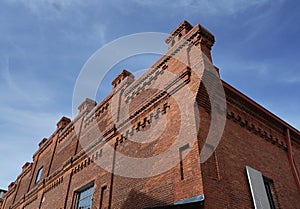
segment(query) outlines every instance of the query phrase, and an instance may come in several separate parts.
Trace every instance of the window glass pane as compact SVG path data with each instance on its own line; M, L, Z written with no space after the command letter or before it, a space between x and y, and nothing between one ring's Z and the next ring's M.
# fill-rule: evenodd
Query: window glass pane
M36 178L35 183L38 183L40 181L43 169L43 167L40 167L42 168L38 168L40 169L38 170Z
M79 192L78 193L78 204L77 208L80 209L91 209L92 207L92 200L93 192L94 190L93 185Z

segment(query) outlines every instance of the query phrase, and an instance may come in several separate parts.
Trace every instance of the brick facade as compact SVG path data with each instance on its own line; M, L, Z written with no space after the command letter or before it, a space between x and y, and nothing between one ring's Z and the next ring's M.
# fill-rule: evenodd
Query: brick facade
M122 71L117 78L113 80L113 90L104 100L97 104L93 100L87 99L79 106L79 113L73 120L63 117L57 124L57 128L51 136L42 140L39 144L39 149L33 156L33 162L25 164L16 180L10 184L4 197L1 209L19 208L34 209L39 208L52 209L75 208L76 192L87 185L93 185L93 208L117 208L136 209L172 205L176 202L201 195L205 198L201 202L202 207L215 209L254 208L245 167L249 166L259 171L266 177L272 180L272 194L276 208L300 208L299 182L300 158L300 132L295 129L223 81L220 81L226 96L226 109L218 109L220 116L226 117L226 125L220 142L208 160L200 164L200 154L203 147L208 145L205 141L209 133L212 119L212 108L207 90L210 86L204 86L201 81L206 76L218 79L218 69L213 66L214 72L206 72L207 60L212 61L211 48L214 43L214 36L200 25L192 26L184 20L171 34L166 40L169 47L167 54L160 59L137 80L128 71ZM143 178L128 177L116 174L127 165L126 169L130 174L144 170L117 157L119 153L140 159L160 155L175 143L179 145L174 157L178 162L169 169L156 175L150 175ZM196 109L194 119L197 125L195 130L188 124L179 124L183 120L180 102ZM182 127L195 139L195 143L187 143L184 138L177 140ZM145 140L138 135L148 130L149 143L135 143L129 139ZM153 170L168 164L168 158L157 159L153 166ZM204 70L197 74L192 69L196 66L202 66ZM129 115L121 111L129 103ZM110 166L112 173L102 168L101 164ZM43 168L39 182L37 180L38 170ZM111 154L104 150L108 144L111 148ZM176 80L167 75L167 71L176 76ZM193 48L185 44L186 40L193 43ZM186 86L189 90L190 96L183 91ZM289 153L292 153L293 160L289 160ZM157 86L151 89L146 86ZM205 56L201 55L197 50L201 51ZM215 86L213 81L208 84ZM165 91L157 90L164 87ZM292 144L289 148L289 138Z

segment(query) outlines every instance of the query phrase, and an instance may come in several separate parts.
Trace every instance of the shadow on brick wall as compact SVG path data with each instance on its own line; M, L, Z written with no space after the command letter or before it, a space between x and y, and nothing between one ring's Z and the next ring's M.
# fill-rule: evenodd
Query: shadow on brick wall
M147 207L160 206L166 205L169 204L161 200L159 200L144 193L138 192L140 191L131 190L126 200L122 206L121 205L121 209L142 209Z
M171 204L155 198L140 192L139 191L131 190L131 191L128 196L128 197L124 203L121 207L121 209L203 209L204 207L204 202L189 203L180 205L173 205ZM165 194L161 194L162 197Z

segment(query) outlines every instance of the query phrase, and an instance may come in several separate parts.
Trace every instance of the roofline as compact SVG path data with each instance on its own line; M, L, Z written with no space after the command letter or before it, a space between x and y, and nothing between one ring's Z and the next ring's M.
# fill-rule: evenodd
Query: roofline
M300 136L300 131L295 128L277 116L273 113L268 110L261 105L256 102L238 90L223 80L221 80L224 87L230 91L236 94L247 102L254 106L256 108L257 108L265 113L273 119L281 124L290 130L294 132L299 136Z

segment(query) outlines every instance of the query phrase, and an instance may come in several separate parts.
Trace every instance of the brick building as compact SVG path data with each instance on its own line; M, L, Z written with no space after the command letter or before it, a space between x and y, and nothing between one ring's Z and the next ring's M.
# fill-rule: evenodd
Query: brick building
M1 208L3 200L3 198L4 194L8 191L1 189L0 189L0 208Z
M4 196L1 209L25 208L29 209L44 208L48 209L73 208L124 208L129 209L152 208L210 208L214 209L233 208L300 208L300 186L299 181L300 159L300 132L229 85L219 79L218 69L212 65L211 48L214 43L214 36L200 25L192 26L185 20L174 30L166 40L169 47L168 52L163 56L136 81L132 74L124 70L114 79L111 93L100 104L88 98L78 107L79 113L73 120L63 117L57 124L57 128L49 138L42 139L36 152L33 156L33 162L24 163L20 176L8 186L8 191ZM141 160L150 158L167 152L175 144L175 149L168 155L157 159L151 166L152 170L148 170L148 164ZM222 126L221 118L225 118L224 129L220 127L222 137L217 141L216 126ZM136 164L128 162L118 153L137 159ZM185 118L185 114L191 114L194 116ZM128 106L128 114L123 111ZM186 141L187 137L194 141ZM190 108L187 113L184 108ZM218 89L219 84L223 89Z

